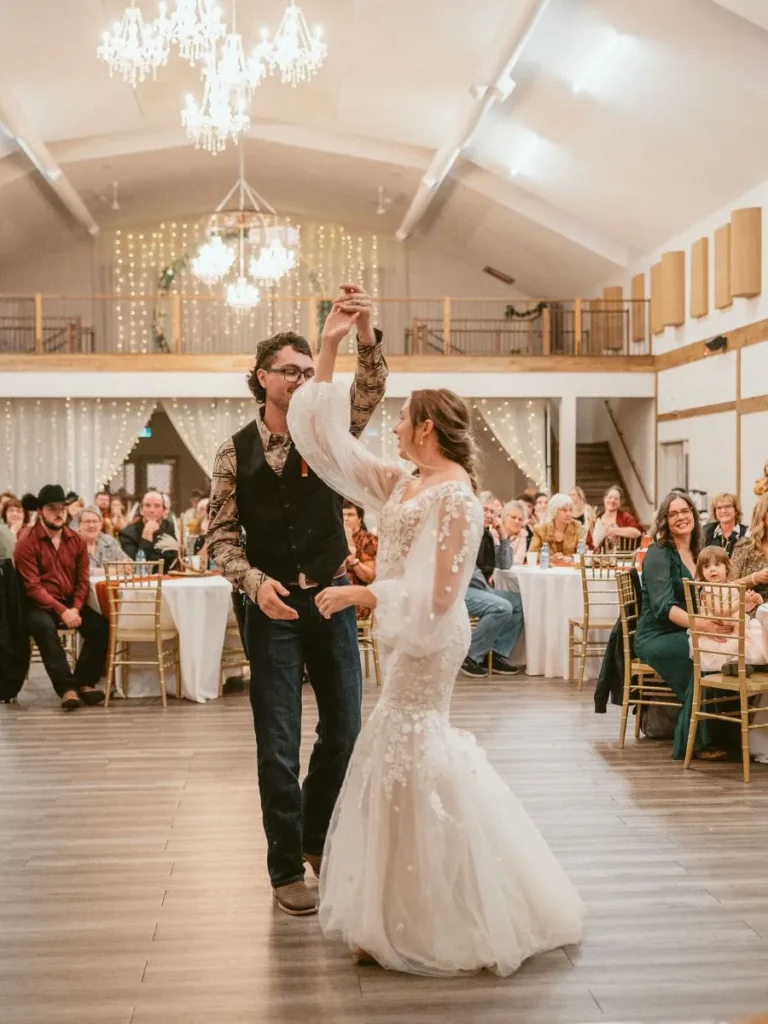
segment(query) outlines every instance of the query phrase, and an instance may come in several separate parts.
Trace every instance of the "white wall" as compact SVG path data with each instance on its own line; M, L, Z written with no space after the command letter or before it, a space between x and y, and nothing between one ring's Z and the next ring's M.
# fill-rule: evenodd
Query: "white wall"
M753 488L755 483L763 474L763 470L768 458L768 410L742 416L741 432L741 479L739 493L745 520L749 521L750 512L756 499Z
M658 437L660 446L663 442L686 441L688 457L688 486L693 489L705 491L710 498L720 491L736 489L736 411L661 422L658 426Z
M736 400L736 352L712 355L706 359L658 372L658 410L660 414ZM766 379L761 382L764 392Z

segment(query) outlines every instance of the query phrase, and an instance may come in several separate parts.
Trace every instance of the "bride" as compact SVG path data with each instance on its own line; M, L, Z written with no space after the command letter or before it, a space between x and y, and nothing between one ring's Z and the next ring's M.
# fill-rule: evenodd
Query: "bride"
M472 735L449 725L449 704L455 678L470 644L470 628L463 598L472 573L483 528L482 507L475 495L475 454L467 405L450 390L416 390L404 405L396 429L400 455L416 463L417 476L378 459L349 434L349 389L332 382L336 349L325 345L318 359L316 377L293 395L288 416L290 435L308 465L339 494L379 515L378 579L370 586L329 587L316 596L317 609L326 617L353 604L373 608L383 671L381 696L357 742L327 836L320 875L320 920L325 935L343 938L357 954L390 969L424 975L451 976L486 968L506 977L531 955L581 940L583 907L575 890L529 816L491 765Z

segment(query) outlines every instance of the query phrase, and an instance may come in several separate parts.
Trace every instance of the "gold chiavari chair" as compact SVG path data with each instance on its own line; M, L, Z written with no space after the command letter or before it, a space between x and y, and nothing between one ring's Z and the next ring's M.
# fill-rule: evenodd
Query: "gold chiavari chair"
M689 769L693 754L697 724L703 720L717 720L740 725L743 783L750 783L749 731L768 727L768 722L760 723L754 721L754 715L761 709L758 702L750 700L768 691L768 672L756 672L746 664L746 586L742 583L711 584L684 579L686 606L692 624L690 630L694 669L692 709L684 767ZM722 637L722 633L716 630L716 624L729 620L736 626L731 638L736 640L737 654L729 656L728 671L711 673L701 671L702 654L710 652L713 638ZM711 691L718 696L707 696L704 691ZM739 704L738 710L732 707L736 699Z
M181 700L181 684L179 638L176 629L162 620L162 583L163 561L143 563L144 574L136 576L137 566L132 562L108 562L104 565L110 616L110 639L105 706L109 704L112 686L117 668L123 668L123 693L128 696L128 671L131 666L158 666L162 705L166 708L165 668L174 668L176 675L176 698ZM130 646L135 643L155 644L156 657L134 658L130 656Z
M233 610L230 604L222 654L219 683L219 697L223 697L226 675L230 670L242 668L249 665L242 643L239 626Z
M636 706L635 739L639 738L641 721L640 708L647 706L681 706L676 696L652 668L634 657L634 639L639 617L639 606L629 568L616 571L616 579L622 635L624 674L620 731L618 747L623 750L630 706Z
M601 542L596 553L607 555L616 554L628 555L626 554L635 554L639 549L642 538L635 538L620 536L606 536Z
M381 685L381 675L378 648L376 638L373 631L373 615L357 620L358 644L359 651L363 656L365 677L368 678L370 671L369 660L372 656L377 687Z
M617 569L630 567L635 554L615 552L611 554L584 554L580 565L583 603L583 616L569 620L568 664L569 668L569 681L574 681L575 661L579 659L578 689L582 690L587 658L591 656L603 656L608 641L590 637L593 631L611 631L618 617L615 577Z
M78 652L79 637L78 630L65 628L61 627L57 631L60 643L65 652L70 669L74 673L77 660ZM34 639L30 637L30 649L31 653L30 664L35 663L42 663L42 659Z

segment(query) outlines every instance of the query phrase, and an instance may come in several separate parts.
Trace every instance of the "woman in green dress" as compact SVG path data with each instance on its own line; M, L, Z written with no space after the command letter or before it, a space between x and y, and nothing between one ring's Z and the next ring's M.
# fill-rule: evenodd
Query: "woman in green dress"
M657 513L653 528L654 543L649 548L643 563L643 604L635 639L635 649L638 657L653 668L671 688L683 705L677 720L672 757L679 760L684 759L691 712L693 680L693 664L690 652L688 632L690 621L686 611L683 579L694 579L696 560L701 550L702 538L698 511L686 495L672 491L663 501ZM704 721L698 726L695 753L700 759L718 759L726 756L725 752L711 748L709 723Z

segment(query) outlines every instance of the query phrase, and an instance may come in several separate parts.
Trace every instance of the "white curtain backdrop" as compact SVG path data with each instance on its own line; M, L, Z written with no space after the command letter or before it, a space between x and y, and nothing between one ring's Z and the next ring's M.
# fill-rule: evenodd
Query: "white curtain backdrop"
M60 483L66 490L74 490L87 501L92 501L96 492L113 477L136 443L139 433L151 417L156 402L145 399L113 400L109 399L7 399L2 402L3 425L3 443L0 447L0 490L8 489L19 495L26 492L37 493L46 483Z
M500 447L541 490L546 490L545 423L545 403L540 400L510 399L479 399L472 405L485 422L489 431L494 435Z
M253 398L243 400L231 399L202 399L164 400L162 404L174 427L197 462L209 477L212 473L215 456L220 445L254 418L258 409Z

